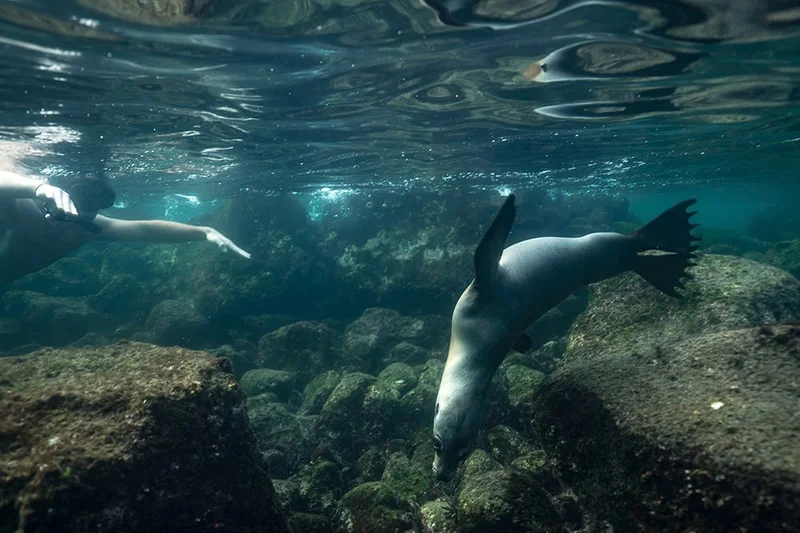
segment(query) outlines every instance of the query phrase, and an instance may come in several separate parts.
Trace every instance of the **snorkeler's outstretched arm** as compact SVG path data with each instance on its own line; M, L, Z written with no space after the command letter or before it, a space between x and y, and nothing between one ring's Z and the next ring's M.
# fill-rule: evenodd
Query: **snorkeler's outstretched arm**
M38 199L45 203L48 208L46 217L70 215L77 216L78 212L72 200L67 192L44 181L30 178L13 172L0 170L0 199L10 200L23 199Z
M229 239L213 228L189 225L180 223L160 220L146 221L130 221L115 219L98 215L93 221L100 228L100 232L93 236L92 240L113 241L134 241L158 243L173 243L195 241L208 241L215 244L224 251L230 250L248 259L250 258L250 254L236 245Z

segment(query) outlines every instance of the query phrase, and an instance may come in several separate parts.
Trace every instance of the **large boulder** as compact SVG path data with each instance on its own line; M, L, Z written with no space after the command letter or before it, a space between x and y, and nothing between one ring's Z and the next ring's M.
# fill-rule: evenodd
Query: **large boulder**
M563 365L543 385L534 408L534 422L543 445L555 461L561 480L573 488L590 511L619 530L744 531L795 531L800 519L800 423L796 416L800 369L800 327L755 325L800 319L800 281L781 270L736 257L703 255L693 273L696 280L688 285L682 300L668 298L631 274L594 285L589 307L575 324Z
M219 531L241 532L288 531L276 503L270 479L247 421L241 393L226 362L199 352L126 342L106 347L44 351L0 360L0 531L50 532L59 531L128 532Z
M19 321L29 336L39 343L55 346L61 346L77 340L90 332L106 333L113 324L112 317L91 309L86 300L81 298L53 297L29 291L12 290L6 293L2 301L5 312L10 317Z

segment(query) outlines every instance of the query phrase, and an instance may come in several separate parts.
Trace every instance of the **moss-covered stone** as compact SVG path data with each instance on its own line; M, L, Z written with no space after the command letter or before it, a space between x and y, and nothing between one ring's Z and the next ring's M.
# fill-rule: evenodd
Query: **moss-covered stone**
M133 343L119 343L108 347L41 351L26 356L0 359L0 522L2 531L155 531L286 531L286 525L278 510L273 489L243 408L243 397L226 362L198 352Z
M775 267L780 268L790 273L800 279L800 239L797 240L785 241L774 244L764 253L760 260Z
M320 413L326 401L339 383L341 379L341 373L333 370L329 370L315 377L304 389L303 401L299 409L299 413L305 415L315 415Z
M674 301L647 294L637 279L600 283L586 313L577 322L563 366L544 383L533 412L541 442L555 462L562 480L574 489L585 505L595 514L620 529L730 531L734 529L785 531L785 524L800 523L800 458L796 444L800 439L800 426L796 416L799 328L787 326L733 329L738 326L800 318L800 282L783 271L738 258L702 256L684 300Z
M538 392L539 386L546 376L543 373L528 367L520 365L512 365L506 369L505 373L508 386L508 390L507 394L509 406L514 417L518 419L527 420L534 400Z
M502 465L495 460L489 453L482 449L474 449L465 461L462 468L463 476L463 481L475 477L479 476L485 473L502 469Z
M381 481L392 487L399 495L407 500L419 502L425 501L433 486L434 478L431 473L430 462L426 467L409 459L403 453L395 453L390 457L383 474Z
M382 477L388 460L385 452L382 447L371 447L358 459L357 464L359 478L362 482L377 481Z
M368 482L354 488L343 496L340 502L340 510L337 518L342 530L351 533L357 533L365 531L372 533L395 533L408 531L412 529L412 518L411 509L407 502L388 485L381 482Z
M311 452L311 445L307 436L309 430L303 419L296 416L290 412L284 404L278 403L261 403L254 405L248 402L248 418L255 434L262 449L277 449L285 455L291 465L295 465L307 459Z
M334 367L341 370L349 368L339 349L339 339L337 333L324 323L311 321L302 321L282 327L261 337L256 362L256 366L291 371L298 375L301 384L306 384L319 374Z
M304 513L291 513L288 519L289 526L292 533L333 533L331 522L326 516L316 514Z
M485 437L485 447L492 457L497 460L500 464L507 465L522 455L532 453L535 449L530 440L510 427L502 425L497 425L487 431Z
M423 364L432 357L432 351L424 349L409 342L402 341L391 349L387 358L387 363L404 363L413 366Z
M495 531L527 533L536 532L556 532L559 517L547 494L535 481L532 475L524 471L499 468L464 476L458 494L458 517L459 531L465 533Z
M782 270L737 257L701 254L697 265L690 270L695 280L688 283L682 299L672 298L661 293L635 274L627 273L593 285L591 289L592 299L586 311L577 319L568 343L566 358L599 356L611 349L617 353L669 345L691 335L727 330L733 328L800 319L800 281Z
M360 360L367 371L376 371L383 368L390 362L392 350L401 342L406 342L429 349L441 348L446 344L447 328L442 326L440 317L427 317L423 318L404 316L393 310L378 308L371 308L364 311L363 315L347 327L343 341L343 348L347 353Z
M426 502L420 509L420 524L423 533L451 533L458 530L456 520L456 510L452 507L452 503L447 499L437 499L437 500Z
M343 486L343 480L340 470L333 462L326 460L321 460L307 466L301 474L299 492L301 497L306 503L307 507L312 513L327 514L333 510L342 494Z
M255 369L244 374L240 381L243 390L249 396L256 396L261 394L270 393L275 394L281 401L286 401L294 389L297 379L296 374L290 372L270 369Z
M384 383L388 388L392 390L400 397L407 392L416 386L418 380L419 372L407 364L403 363L392 363L383 370L378 376L378 381Z

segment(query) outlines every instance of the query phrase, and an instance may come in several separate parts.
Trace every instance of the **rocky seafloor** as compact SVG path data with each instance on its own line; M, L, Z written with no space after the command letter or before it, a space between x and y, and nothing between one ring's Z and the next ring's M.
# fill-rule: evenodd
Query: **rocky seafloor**
M0 320L0 486L0 531L291 531L295 532L798 531L800 520L800 421L796 416L800 392L800 313L800 220L757 218L745 234L705 230L703 251L682 299L669 299L632 274L605 281L573 295L529 329L534 344L528 353L510 352L493 380L482 435L454 481L437 483L431 476L433 407L449 335L449 312L471 276L473 247L503 198L481 193L399 195L375 192L328 203L295 196L232 200L197 222L214 226L254 255L250 262L205 245L91 245L4 290ZM577 236L592 231L631 231L639 224L621 197L554 197L532 191L518 195L518 218L509 242L542 235Z

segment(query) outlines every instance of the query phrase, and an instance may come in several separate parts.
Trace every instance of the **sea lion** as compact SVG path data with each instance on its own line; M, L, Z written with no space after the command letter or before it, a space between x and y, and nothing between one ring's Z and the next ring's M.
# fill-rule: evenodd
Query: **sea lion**
M589 234L578 238L545 237L525 240L503 249L515 217L515 196L510 194L477 247L474 256L475 277L460 297L453 311L449 351L436 401L433 434L434 459L433 472L438 479L449 479L469 452L481 426L485 396L493 375L510 349L530 341L523 331L538 318L580 287L632 270L664 293L674 297L681 297L675 288L682 287L682 278L691 277L685 270L694 264L697 237L690 233L696 225L688 221L697 212L686 209L697 201L693 199L680 202L631 234L606 232ZM641 255L646 250L659 250L670 253Z

